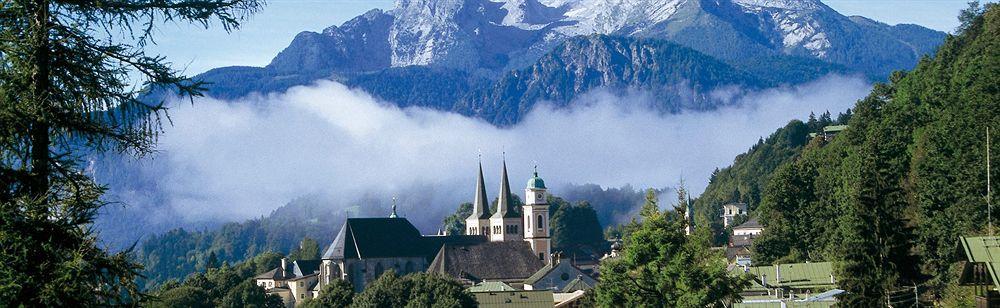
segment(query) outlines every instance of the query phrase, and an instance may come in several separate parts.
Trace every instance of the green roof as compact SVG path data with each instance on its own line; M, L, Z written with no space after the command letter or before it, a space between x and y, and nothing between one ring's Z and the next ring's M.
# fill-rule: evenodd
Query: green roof
M509 308L551 308L554 304L554 298L552 290L517 290L515 291L479 292L473 292L479 307L486 308L498 307Z
M543 180L538 176L537 169L534 173L534 176L530 179L529 180L527 184L527 188L532 189L546 189L545 185Z
M731 273L736 274L744 273L753 276L753 283L750 290L763 290L765 289L761 282L761 278L766 275L765 279L767 284L772 287L776 286L799 289L820 289L836 287L836 283L831 281L831 276L833 273L833 264L830 262L818 262L814 263L779 264L781 279L776 283L774 279L777 273L776 269L774 265L749 267L745 273L743 267L736 266L732 268Z
M994 236L980 236L976 237L960 237L963 250L968 258L968 262L979 263L984 263L988 270L990 277L993 282L995 287L1000 288L1000 278L998 278L998 270L1000 270L1000 237Z
M467 289L470 292L493 292L512 291L517 290L504 282L495 281L491 282L487 281L483 281Z
M832 132L840 132L847 129L849 125L830 125L832 126L827 126L823 128L823 131L827 133Z

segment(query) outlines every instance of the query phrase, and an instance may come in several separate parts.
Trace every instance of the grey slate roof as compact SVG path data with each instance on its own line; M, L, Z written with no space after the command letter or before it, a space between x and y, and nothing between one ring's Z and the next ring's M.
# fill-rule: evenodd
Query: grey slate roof
M298 277L309 275L319 272L320 268L321 260L297 260L297 261L292 262L293 271L292 269L292 274Z
M299 260L288 263L288 268L284 269L280 266L272 270L256 276L253 278L258 279L264 279L285 280L299 278L318 273L321 262L321 260Z
M734 227L734 229L743 229L758 228L762 228L762 225L758 222L757 218L750 218L748 221L738 226Z
M333 242L327 249L323 255L323 259L337 260L371 258L412 257L423 257L431 260L443 244L449 243L458 244L472 244L486 241L486 237L481 235L423 236L406 218L352 218L347 219Z
M489 219L491 215L488 202L482 168L481 162L479 165L479 171L477 184L475 197L473 205L473 213L466 219Z
M579 276L574 279L568 283L566 285L562 290L563 293L570 293L579 290L587 291L593 289L596 284L592 284L592 282L588 282L583 276Z
M585 284L591 286L596 285L596 280L588 275L572 264L569 259L562 259L556 265L548 264L539 270L524 281L525 285L532 285L534 289L548 289L553 288L557 290L563 289L569 284L574 282L570 280L575 278L583 280Z
M466 279L474 282L486 280L525 280L545 265L531 249L529 243L524 241L507 241L505 242L488 242L471 245L463 245L447 244L443 245L429 267L428 272L445 274L460 279Z
M421 233L404 218L348 218L332 244L323 255L323 259L332 259L336 260L370 258L391 257L410 257L425 256L424 248L421 244Z

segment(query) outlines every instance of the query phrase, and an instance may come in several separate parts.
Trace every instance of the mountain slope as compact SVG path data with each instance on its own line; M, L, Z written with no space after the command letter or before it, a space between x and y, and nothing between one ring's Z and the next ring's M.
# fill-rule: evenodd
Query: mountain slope
M683 109L700 110L715 108L720 103L707 97L711 91L728 85L739 85L751 88L758 88L768 84L756 77L696 51L667 41L594 35L571 40L561 45L528 68L507 73L488 88L475 91L454 107L454 111L483 118L493 123L504 125L513 124L530 111L536 102L544 101L553 103L557 107L565 107L572 99L593 89L607 89L612 91L639 90L649 91L656 99L656 108L664 112L676 112Z
M267 93L309 83L317 79L331 79L351 84L385 83L389 79L408 84L418 84L416 80L401 80L405 75L426 76L426 72L400 73L408 67L426 67L462 73L447 74L449 82L471 83L431 87L435 91L451 88L460 91L476 89L482 79L493 79L505 73L530 67L564 42L576 36L596 34L669 40L719 59L734 67L757 73L771 72L771 82L794 83L808 81L797 72L829 71L829 67L840 67L880 80L892 71L911 68L922 55L930 53L943 39L944 33L913 25L890 26L861 17L845 17L816 0L668 0L642 1L563 0L398 0L391 11L372 10L339 26L330 27L321 32L302 32L264 68L237 67L216 69L196 77L212 83L209 94L221 98L236 98L255 92ZM415 99L399 93L373 94L394 99L402 106L414 105L445 109L456 102L427 102L433 93L418 92ZM775 72L773 68L759 65L766 59L787 59L800 62L789 73ZM461 92L442 99L461 98ZM391 68L395 71L380 75L380 71ZM471 110L458 110L463 113L474 114ZM795 61L779 60L772 62L785 63Z

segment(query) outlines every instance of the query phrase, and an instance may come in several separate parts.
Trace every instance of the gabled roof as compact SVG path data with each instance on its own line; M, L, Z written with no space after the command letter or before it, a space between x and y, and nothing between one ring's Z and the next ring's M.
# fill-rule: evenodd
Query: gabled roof
M585 284L591 286L596 285L597 281L572 264L569 259L564 259L555 264L547 264L524 281L524 284L530 285L535 289L554 289L559 290L563 289L576 279L583 280Z
M425 256L426 250L422 244L420 232L406 218L348 218L344 225L331 245L323 255L323 259L331 259L336 260L391 257L420 257Z
M284 278L283 270L279 267L272 270L258 275L253 278L256 279L266 279L283 280Z
M968 262L981 264L985 266L991 280L995 288L1000 288L1000 260L1000 237L994 236L980 236L978 237L960 237L962 248L967 258Z
M561 291L563 293L569 293L581 290L586 291L593 289L595 286L594 284L588 283L584 276L578 276L578 277L569 282Z
M486 237L481 235L467 235L423 236L406 218L351 218L346 221L332 243L323 254L323 259L334 260L392 257L423 257L431 260L440 248L446 243L459 244L472 244L486 241Z
M505 242L488 242L471 245L444 244L440 249L428 268L428 272L443 274L460 279L467 279L471 281L498 280L523 280L529 277L543 267L543 263L531 249L528 242L522 241L507 241Z
M293 262L292 263L292 274L298 277L306 276L311 274L318 273L320 268L321 260L298 260Z
M299 260L288 263L287 268L278 267L272 270L256 276L253 279L263 279L286 280L298 279L303 277L313 275L318 273L321 260Z
M495 281L490 282L482 282L478 283L467 289L470 292L490 292L513 291L518 290L503 282Z

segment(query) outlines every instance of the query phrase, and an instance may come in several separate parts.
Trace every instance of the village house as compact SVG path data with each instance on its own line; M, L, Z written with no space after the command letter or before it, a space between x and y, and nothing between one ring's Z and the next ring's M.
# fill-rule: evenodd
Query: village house
M280 267L254 277L256 285L266 288L269 294L274 294L281 297L286 306L292 306L296 303L309 298L314 298L317 294L312 290L316 287L319 274L319 260L300 260L289 262L287 258L282 258Z
M733 227L728 246L726 249L726 254L727 258L730 262L740 266L747 266L752 265L752 246L754 238L758 237L763 231L763 226L759 224L756 218L752 218L741 225Z
M553 263L546 265L536 272L523 282L524 290L552 290L556 292L569 293L579 290L590 290L597 284L597 280L588 275L581 269L573 265L570 260L556 257Z
M1000 271L1000 237L994 236L959 237L960 242L959 246L966 258L959 263L962 269L959 279L959 285L974 288L976 307L1000 307L1000 276L997 275Z
M763 227L756 218L752 218L747 221L733 228L733 236L758 236L764 231Z

